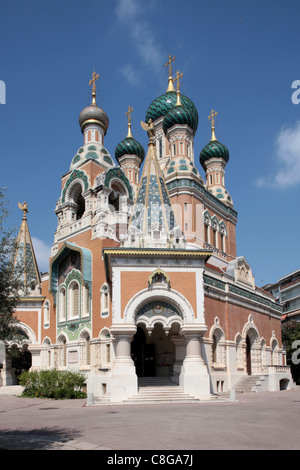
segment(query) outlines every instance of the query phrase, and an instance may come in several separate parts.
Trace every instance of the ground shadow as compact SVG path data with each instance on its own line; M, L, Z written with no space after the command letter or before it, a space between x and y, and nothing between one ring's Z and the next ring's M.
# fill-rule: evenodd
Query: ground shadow
M79 431L68 429L64 429L56 427L45 427L34 429L6 430L0 430L0 450L45 450L53 447L54 443L65 443L71 440L78 439L81 435Z

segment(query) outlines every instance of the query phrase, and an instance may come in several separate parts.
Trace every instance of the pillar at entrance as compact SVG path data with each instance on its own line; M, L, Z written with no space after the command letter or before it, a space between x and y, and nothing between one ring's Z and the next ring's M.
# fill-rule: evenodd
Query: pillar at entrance
M179 384L183 388L184 392L192 395L200 399L210 399L210 389L209 376L207 368L202 357L201 350L202 336L207 329L206 325L184 325L181 331L186 340L186 355L182 365L182 369L179 380Z
M133 337L136 332L136 325L114 325L111 329L111 333L115 339L115 360L113 364L111 378L111 402L120 402L137 393L138 389L138 381L134 363L131 357L131 344Z

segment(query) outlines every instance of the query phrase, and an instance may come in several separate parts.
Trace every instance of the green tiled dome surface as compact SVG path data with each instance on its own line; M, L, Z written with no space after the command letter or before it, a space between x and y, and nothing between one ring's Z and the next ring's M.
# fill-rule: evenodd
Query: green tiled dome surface
M148 122L150 118L154 121L160 117L165 116L169 111L175 107L177 100L177 95L175 91L169 91L155 99L148 108L145 119L145 122ZM198 112L193 102L186 96L181 94L180 99L183 106L189 110L193 114L195 121L196 129L198 125Z
M145 154L144 149L140 143L136 141L133 137L127 137L121 142L117 145L115 152L115 157L117 161L124 155L128 154L129 155L136 155L143 161Z
M216 140L214 141L210 141L203 149L200 154L200 162L203 167L205 163L208 159L214 158L221 158L227 162L228 162L229 158L229 152L226 146Z
M182 106L176 106L166 114L164 120L163 125L163 129L165 133L172 127L176 124L185 124L189 126L194 132L197 130L197 126L198 122L195 116L195 113L190 109L186 107L181 105Z

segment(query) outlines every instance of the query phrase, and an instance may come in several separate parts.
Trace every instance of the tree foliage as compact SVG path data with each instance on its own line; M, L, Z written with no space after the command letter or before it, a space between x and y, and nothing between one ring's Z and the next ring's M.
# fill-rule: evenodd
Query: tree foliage
M287 364L291 366L291 371L294 381L298 384L300 384L300 350L298 354L300 343L300 322L294 321L288 321L282 324L282 341L287 353Z
M18 322L14 312L19 299L19 294L21 286L21 270L13 270L12 262L12 258L16 248L16 237L13 230L10 229L6 226L9 213L7 206L7 202L5 198L5 190L0 188L0 340L6 341L12 338Z

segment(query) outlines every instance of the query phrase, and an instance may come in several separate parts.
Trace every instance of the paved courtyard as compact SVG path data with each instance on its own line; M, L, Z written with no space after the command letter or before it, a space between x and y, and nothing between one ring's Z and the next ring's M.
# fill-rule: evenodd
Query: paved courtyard
M264 449L300 449L299 417L300 413L300 386L291 391L265 392L254 394L237 394L235 402L229 401L196 404L140 405L86 407L86 400L69 400L57 401L45 399L31 399L0 394L0 449L64 450L159 450L164 451L177 449L177 451L223 449L247 449L251 450Z

